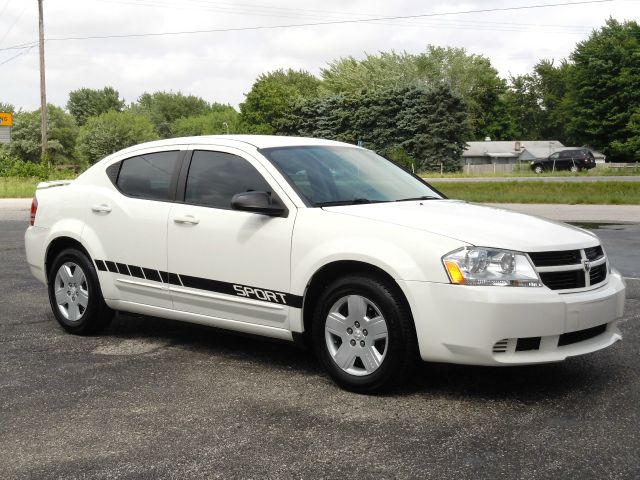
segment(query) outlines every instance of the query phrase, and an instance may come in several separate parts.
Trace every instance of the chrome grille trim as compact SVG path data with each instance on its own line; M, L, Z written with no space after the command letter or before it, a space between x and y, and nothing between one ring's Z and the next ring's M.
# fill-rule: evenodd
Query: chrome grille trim
M528 254L543 284L553 290L568 293L587 290L605 283L608 277L608 269L607 258L602 246L598 246L581 249L552 252L533 252ZM562 260L565 264L558 264ZM576 262L578 257L580 261Z

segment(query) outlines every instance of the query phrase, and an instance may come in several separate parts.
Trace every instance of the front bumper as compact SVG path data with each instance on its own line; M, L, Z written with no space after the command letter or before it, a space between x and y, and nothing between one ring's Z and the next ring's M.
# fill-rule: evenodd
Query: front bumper
M606 348L622 338L617 326L617 320L622 317L625 299L625 284L619 273L613 271L604 285L589 291L561 294L547 288L480 287L412 281L400 282L412 308L422 359L428 361L483 365L531 364L560 361L572 356L584 354ZM577 331L594 334L561 335Z

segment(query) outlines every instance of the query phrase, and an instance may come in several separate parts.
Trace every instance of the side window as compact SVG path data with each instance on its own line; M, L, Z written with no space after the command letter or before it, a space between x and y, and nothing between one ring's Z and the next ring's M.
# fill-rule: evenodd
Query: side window
M560 158L567 159L571 158L572 156L572 152L570 151L562 151L560 154Z
M124 194L145 199L160 200L169 200L171 181L178 157L179 151L168 151L141 155L127 159L122 162L116 183L117 188Z
M551 160L558 160L559 156L559 153L555 152L557 153L552 154L549 158Z
M188 174L185 195L185 202L193 204L208 206L225 209L231 209L231 198L236 194L251 191L262 191L271 192L271 189L264 179L254 167L244 159L238 156L226 153L209 151L194 151Z

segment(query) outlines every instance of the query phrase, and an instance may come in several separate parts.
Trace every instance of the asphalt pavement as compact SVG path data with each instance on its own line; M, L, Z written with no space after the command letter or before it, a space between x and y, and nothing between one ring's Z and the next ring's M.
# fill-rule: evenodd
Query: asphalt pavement
M22 239L27 215L0 210L0 335L0 478L130 479L151 478L389 478L460 479L495 478L640 479L640 356L640 281L629 280L622 342L606 350L557 364L526 367L496 368L422 364L406 388L386 396L360 396L340 390L323 373L312 355L287 343L236 335L210 328L135 315L118 315L107 332L96 337L76 337L63 332L50 313L45 287L32 278L25 264ZM627 276L639 276L639 225L606 225L596 230L617 267Z

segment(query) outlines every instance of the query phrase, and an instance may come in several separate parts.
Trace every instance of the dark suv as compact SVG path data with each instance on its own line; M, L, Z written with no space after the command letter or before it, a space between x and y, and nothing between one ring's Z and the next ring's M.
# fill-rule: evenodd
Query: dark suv
M559 151L554 153L547 158L542 160L534 160L531 164L531 169L538 174L544 171L569 170L573 172L577 172L583 169L590 169L596 166L595 158L592 152L585 147L580 149L571 149Z

